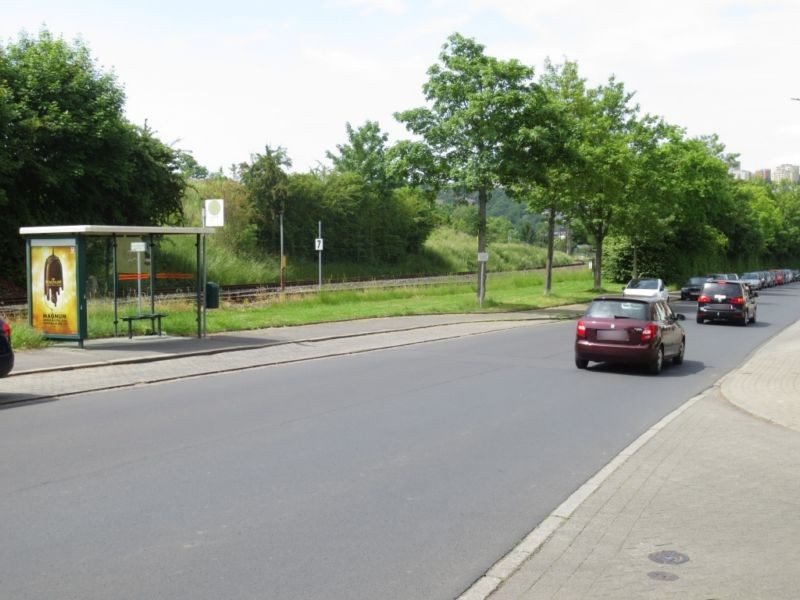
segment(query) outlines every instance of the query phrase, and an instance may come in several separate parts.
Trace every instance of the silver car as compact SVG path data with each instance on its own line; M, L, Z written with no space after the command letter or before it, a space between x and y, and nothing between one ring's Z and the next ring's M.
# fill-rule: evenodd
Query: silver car
M669 301L669 292L664 281L658 278L635 278L630 280L623 290L623 296L627 297L644 298L660 299L665 301Z
M740 277L740 281L741 281L749 286L751 290L760 290L764 285L764 281L760 273L756 272L746 272Z

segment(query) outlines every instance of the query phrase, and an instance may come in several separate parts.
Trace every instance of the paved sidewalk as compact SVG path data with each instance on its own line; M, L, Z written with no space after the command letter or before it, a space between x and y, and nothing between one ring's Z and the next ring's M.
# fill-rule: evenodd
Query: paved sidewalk
M708 391L688 402L641 438L559 508L518 547L489 571L463 598L536 599L793 599L800 597L800 570L797 565L800 522L800 321L757 350L747 362Z

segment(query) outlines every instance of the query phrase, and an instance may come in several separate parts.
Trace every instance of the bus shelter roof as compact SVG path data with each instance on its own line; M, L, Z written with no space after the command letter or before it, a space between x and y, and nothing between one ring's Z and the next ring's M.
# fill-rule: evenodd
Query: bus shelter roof
M21 227L19 231L21 236L44 235L73 235L77 234L91 236L107 236L114 235L125 236L148 235L213 234L216 229L212 227L130 226L98 225L68 225L64 226L49 226Z

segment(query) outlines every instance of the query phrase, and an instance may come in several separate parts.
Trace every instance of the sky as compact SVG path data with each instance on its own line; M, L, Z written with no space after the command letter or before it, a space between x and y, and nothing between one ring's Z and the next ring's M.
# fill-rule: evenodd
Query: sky
M798 76L800 4L797 0L546 0L228 0L224 2L174 0L123 2L112 0L0 0L0 42L13 43L24 32L35 35L44 28L68 41L79 39L88 46L100 70L113 72L126 94L126 117L135 124L147 124L162 141L187 152L212 171L247 161L267 146L285 148L297 173L329 164L325 153L346 142L346 122L356 127L376 120L392 142L413 137L392 117L395 112L425 105L422 87L448 36L456 31L484 45L486 54L505 60L515 58L541 72L546 57L557 64L567 59L577 61L580 73L592 86L604 83L612 75L633 93L643 113L651 113L685 129L689 137L717 134L729 153L739 154L742 169L772 168L785 163L800 165L800 100L800 80Z

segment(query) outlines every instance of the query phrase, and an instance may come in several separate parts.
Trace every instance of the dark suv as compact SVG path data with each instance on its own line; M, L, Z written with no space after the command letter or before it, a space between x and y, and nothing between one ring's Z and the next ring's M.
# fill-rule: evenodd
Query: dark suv
M705 321L733 321L745 326L756 321L757 306L755 299L758 293L750 290L749 286L740 281L722 280L712 280L705 283L698 299L697 312L697 323L701 324Z
M685 284L681 288L680 297L681 301L686 299L693 300L697 299L701 293L704 284L710 278L707 276L694 276L689 278Z

